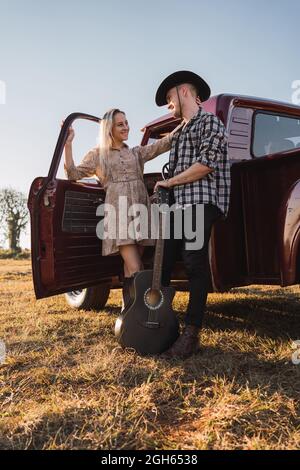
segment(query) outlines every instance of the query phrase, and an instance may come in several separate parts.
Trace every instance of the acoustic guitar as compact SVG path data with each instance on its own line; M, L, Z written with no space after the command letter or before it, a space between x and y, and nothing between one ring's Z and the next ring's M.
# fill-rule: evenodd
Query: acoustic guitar
M156 243L153 270L144 270L134 274L131 293L132 301L122 312L118 318L115 325L115 334L122 347L127 348L132 348L141 355L155 354L159 354L169 349L179 335L179 324L176 316L172 308L172 303L176 290L172 287L161 286L161 276L163 256L164 241L162 237L162 211L161 204L169 204L169 191L165 188L159 187L157 194L159 209L159 231Z

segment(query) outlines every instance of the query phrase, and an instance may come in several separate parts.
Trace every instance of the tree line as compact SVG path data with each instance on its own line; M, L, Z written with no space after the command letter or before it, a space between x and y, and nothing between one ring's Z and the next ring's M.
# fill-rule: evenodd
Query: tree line
M9 241L8 242L10 252L16 253L21 251L20 242L20 237L22 232L25 231L29 220L29 212L27 206L27 197L21 192L9 187L7 188L0 189L0 224L3 242Z

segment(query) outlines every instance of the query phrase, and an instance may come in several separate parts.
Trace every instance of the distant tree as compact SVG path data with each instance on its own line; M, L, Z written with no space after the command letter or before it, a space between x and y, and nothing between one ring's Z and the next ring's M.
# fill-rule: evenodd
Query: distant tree
M12 188L4 188L0 190L0 223L4 233L4 239L8 241L10 250L14 252L20 251L20 235L26 228L29 218L29 213L27 207L27 200L24 194Z

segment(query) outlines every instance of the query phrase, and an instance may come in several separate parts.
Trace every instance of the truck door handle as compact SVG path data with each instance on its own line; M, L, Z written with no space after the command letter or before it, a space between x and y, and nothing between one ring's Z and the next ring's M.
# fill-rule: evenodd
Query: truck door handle
M93 205L97 205L104 202L104 199L103 198L99 198L92 201L92 203Z

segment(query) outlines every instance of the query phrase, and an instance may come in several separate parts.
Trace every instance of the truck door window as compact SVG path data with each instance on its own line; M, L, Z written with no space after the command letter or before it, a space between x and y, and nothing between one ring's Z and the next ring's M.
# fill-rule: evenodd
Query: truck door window
M254 136L252 149L254 157L261 157L272 154L287 151L299 147L300 150L300 118L289 117L268 113L257 112L255 116L254 123Z

